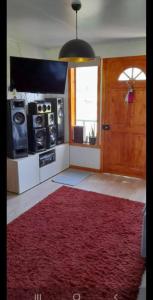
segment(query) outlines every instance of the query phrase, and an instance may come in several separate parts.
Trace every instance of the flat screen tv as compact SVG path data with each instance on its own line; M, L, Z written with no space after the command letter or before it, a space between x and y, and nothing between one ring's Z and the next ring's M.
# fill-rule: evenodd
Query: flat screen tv
M10 59L10 90L16 89L17 92L41 93L64 94L65 90L65 87L67 72L68 63L66 62L55 61L39 59L28 58L24 58L11 56Z

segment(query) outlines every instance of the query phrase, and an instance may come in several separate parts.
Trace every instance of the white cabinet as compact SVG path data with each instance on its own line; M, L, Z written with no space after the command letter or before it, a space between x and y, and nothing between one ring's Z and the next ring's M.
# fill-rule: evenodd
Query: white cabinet
M7 190L11 192L21 193L29 189L38 184L39 184L39 158L37 154L35 155L29 155L28 157L17 159L7 159Z
M56 171L55 173L56 162L51 162L53 163L47 164L47 165L40 168L40 183L55 175Z
M69 144L62 144L55 147L56 155L56 160L53 162L47 165L40 168L39 165L39 156L42 152L41 153L37 153L33 155L28 155L28 157L17 159L7 159L7 191L14 192L19 194L29 189L46 180L60 172L69 167ZM49 150L47 150L43 152L47 152Z
M56 159L55 161L40 168L40 182L42 182L47 179L55 175L60 172L69 167L69 144L62 144L55 147L56 153ZM53 147L52 149L54 149Z

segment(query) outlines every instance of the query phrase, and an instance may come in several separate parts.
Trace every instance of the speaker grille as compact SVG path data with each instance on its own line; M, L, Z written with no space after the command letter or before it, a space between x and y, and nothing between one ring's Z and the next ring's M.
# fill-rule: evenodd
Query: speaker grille
M27 121L25 107L25 102L24 100L14 99L11 99L7 100L7 156L14 159L16 158L27 157L28 155L28 140L27 125Z
M20 125L24 123L25 121L25 115L21 112L16 112L13 117L13 121L17 124L21 124Z

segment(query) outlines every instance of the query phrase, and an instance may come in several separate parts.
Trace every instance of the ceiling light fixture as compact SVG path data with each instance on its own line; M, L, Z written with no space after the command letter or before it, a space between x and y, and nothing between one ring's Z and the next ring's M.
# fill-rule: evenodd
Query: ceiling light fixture
M81 6L81 2L76 0L74 1L72 1L71 5L72 9L76 12L76 39L71 40L64 44L60 51L59 55L59 59L62 61L73 62L86 62L95 59L95 55L94 51L90 45L86 41L79 39L78 38L77 18L77 13L79 9L80 11Z

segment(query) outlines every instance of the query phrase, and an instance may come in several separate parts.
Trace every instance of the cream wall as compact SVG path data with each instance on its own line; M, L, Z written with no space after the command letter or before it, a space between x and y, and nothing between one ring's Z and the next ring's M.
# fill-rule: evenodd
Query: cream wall
M143 39L132 39L120 41L121 40L116 41L103 43L100 45L94 45L94 48L96 55L102 57L100 58L115 57L126 56L145 55L146 53L146 40L145 38Z
M69 148L70 154L70 166L74 166L74 165L78 167L83 167L98 170L100 169L100 157L101 153L100 149L98 149L87 147L86 148L82 147L74 146L70 145L70 150Z
M45 54L44 49L35 47L35 46L15 40L8 38L7 41L7 87L9 87L10 83L10 56L27 57L44 59L45 58Z
M44 53L44 49L35 47L35 46L12 39L8 38L7 41L7 99L11 99L13 96L12 92L9 91L10 81L10 56L24 57L35 58L44 59L45 55ZM32 101L40 99L42 99L42 95L38 94L30 93L17 93L16 96L18 98L23 99L27 102L25 103Z

